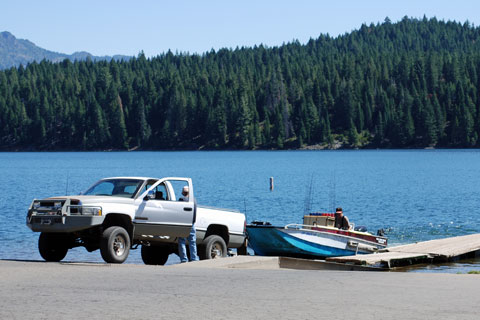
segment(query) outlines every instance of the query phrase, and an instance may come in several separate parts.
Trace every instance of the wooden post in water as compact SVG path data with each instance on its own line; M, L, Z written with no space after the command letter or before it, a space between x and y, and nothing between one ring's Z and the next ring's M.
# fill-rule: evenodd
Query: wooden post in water
M272 177L270 177L270 191L273 191L274 187L274 178Z

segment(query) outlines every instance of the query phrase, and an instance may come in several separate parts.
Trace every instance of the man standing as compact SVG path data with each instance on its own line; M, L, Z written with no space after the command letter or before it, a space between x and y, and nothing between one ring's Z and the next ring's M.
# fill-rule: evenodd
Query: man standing
M350 229L350 225L349 221L347 217L343 215L343 211L342 208L338 207L340 208L336 208L335 219L335 227L339 229L348 230Z
M190 261L198 261L199 259L197 254L196 239L196 230L193 222L190 232L189 236L186 238L178 238L178 244L179 256L182 263L188 262L188 258L186 248L186 241L188 240L189 245L190 257ZM189 186L184 186L182 190L182 196L184 197L179 198L179 201L184 201L189 202ZM194 212L194 216L195 214L197 212ZM196 210L196 208L193 209Z

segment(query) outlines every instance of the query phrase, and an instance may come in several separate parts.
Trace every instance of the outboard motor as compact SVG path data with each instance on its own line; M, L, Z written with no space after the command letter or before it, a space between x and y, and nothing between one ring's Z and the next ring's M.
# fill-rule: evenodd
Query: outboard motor
M382 227L382 229L378 229L377 232L377 236L384 236L385 235L385 231Z

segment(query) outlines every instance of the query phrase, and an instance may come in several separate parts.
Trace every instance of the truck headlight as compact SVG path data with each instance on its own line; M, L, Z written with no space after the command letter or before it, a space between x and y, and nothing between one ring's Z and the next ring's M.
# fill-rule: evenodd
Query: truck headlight
M99 207L82 207L81 211L82 215L86 215L101 216L102 214L102 209Z

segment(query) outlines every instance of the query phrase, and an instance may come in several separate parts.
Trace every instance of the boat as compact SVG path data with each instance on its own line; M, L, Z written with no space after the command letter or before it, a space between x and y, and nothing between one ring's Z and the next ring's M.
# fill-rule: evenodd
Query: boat
M330 213L313 213L304 216L304 224L288 224L282 227L274 226L267 222L255 221L247 226L247 233L250 247L253 249L256 255L265 256L278 256L313 259L320 259L330 257L345 256L372 253L380 250L386 248L388 240L382 235L381 230L376 236L368 232L365 227L352 228L349 230L343 230L334 227L334 214Z

